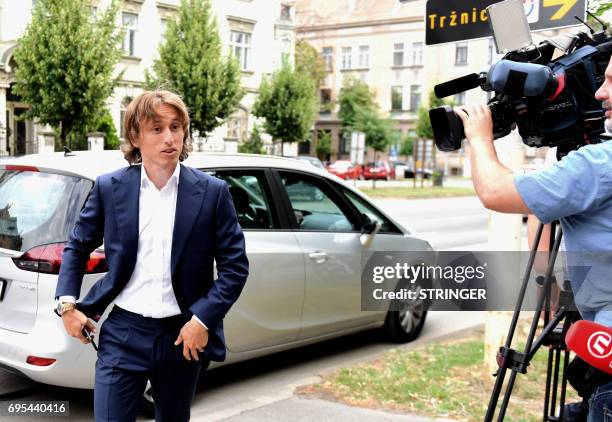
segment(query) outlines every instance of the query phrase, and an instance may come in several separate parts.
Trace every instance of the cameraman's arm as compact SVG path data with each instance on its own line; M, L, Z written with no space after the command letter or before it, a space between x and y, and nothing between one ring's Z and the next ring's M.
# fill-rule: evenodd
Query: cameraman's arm
M490 109L485 105L469 106L455 107L455 111L462 120L466 137L470 143L470 157L473 183L478 197L486 208L499 212L528 214L532 212L524 202L515 186L513 172L501 164L497 156L493 143L493 124Z

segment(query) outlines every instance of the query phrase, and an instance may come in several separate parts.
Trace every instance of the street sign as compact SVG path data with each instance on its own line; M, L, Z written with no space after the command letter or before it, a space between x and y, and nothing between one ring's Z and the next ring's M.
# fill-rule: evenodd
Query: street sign
M427 0L425 21L426 33L426 45L432 45L451 42L487 37L492 35L487 16L486 9L489 5L499 2L499 0ZM580 24L573 16L584 18L586 13L586 0L523 0L525 11L531 30L538 30L556 28Z

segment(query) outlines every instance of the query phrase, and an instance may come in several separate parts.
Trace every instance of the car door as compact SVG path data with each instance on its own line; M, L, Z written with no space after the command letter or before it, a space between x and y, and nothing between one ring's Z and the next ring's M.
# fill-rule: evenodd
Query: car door
M227 183L234 202L238 219L244 233L250 269L248 278L242 294L225 319L224 323L227 345L229 352L241 352L290 342L296 340L301 326L301 315L303 302L305 277L303 260L301 250L293 233L287 229L281 229L283 219L277 208L277 202L269 181L268 172L260 169L216 169L213 174Z
M301 339L338 331L359 325L369 316L361 311L360 290L361 260L361 249L359 224L345 201L321 177L311 174L289 171L278 171L279 181L286 195L286 204L295 235L304 255L306 278L302 323Z

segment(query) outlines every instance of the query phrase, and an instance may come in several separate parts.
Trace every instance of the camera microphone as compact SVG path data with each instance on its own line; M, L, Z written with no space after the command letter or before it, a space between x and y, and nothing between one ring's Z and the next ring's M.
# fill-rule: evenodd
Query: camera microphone
M473 73L439 84L434 87L434 93L439 99L460 93L481 86L484 80L481 76L475 73Z
M579 357L590 365L607 373L612 375L612 328L599 324L590 321L580 320L571 325L567 332L565 341L568 348L576 353Z

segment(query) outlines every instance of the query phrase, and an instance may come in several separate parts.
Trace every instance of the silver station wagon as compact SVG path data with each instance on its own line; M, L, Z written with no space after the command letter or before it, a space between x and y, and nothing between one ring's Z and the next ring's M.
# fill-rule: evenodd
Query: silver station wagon
M183 163L227 181L245 237L251 273L241 296L224 320L228 352L226 362L210 364L211 368L284 350L368 329L381 328L396 342L407 342L417 337L425 321L428 306L420 302L408 302L397 311L361 311L361 270L363 253L382 251L432 251L427 242L415 236L374 205L367 197L335 176L299 160L268 156L194 153ZM66 334L61 319L54 314L54 295L64 245L97 176L127 165L120 151L105 151L30 155L0 162L0 367L19 373L41 383L87 389L93 388L96 353L90 345L84 345ZM107 269L102 247L91 254L81 292L81 298Z

